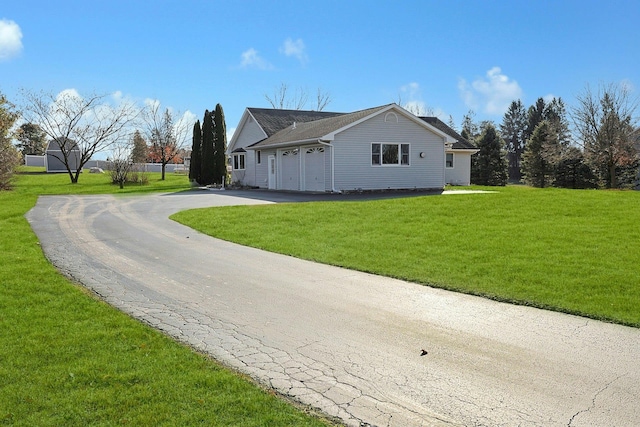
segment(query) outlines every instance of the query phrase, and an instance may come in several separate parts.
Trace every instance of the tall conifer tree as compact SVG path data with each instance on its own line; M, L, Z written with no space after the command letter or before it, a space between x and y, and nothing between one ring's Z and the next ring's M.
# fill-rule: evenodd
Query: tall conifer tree
M492 123L485 123L482 134L476 142L479 152L475 155L472 163L471 180L474 184L496 186L504 186L507 182L507 164L504 149L504 143Z
M189 175L189 179L196 182L200 183L201 179L202 157L202 135L200 122L201 121L197 120L193 127L192 148L191 159L190 164Z
M198 182L202 185L212 185L215 181L214 158L215 151L214 142L214 125L212 113L207 110L205 112L202 127L202 146L201 151L202 155L201 162L201 178L202 182Z
M226 125L223 110L221 104L217 104L215 110L213 119L214 123L214 148L215 152L213 166L214 164L214 182L218 184L223 184L226 178L227 171L226 164L226 148L227 144L226 137Z

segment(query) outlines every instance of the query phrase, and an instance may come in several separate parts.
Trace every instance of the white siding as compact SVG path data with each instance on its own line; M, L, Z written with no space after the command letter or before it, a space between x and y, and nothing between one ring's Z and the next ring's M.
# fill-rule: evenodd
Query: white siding
M255 164L255 186L261 188L268 188L268 159L269 155L276 155L276 150L261 150L261 164Z
M457 152L453 151L453 168L445 168L445 180L447 184L458 185L470 185L471 154L468 152Z
M251 116L248 116L247 120L242 128L238 129L239 134L234 139L233 147L228 147L230 151L246 147L259 141L265 138L264 132ZM255 152L251 150L247 150L245 154L245 171L232 171L232 182L237 182L249 186L255 186L259 185L256 181L256 169L255 156ZM234 153L230 153L231 158Z
M337 135L333 143L335 147L334 161L335 189L345 191L360 189L366 190L383 189L440 189L444 187L444 139L403 116L398 115L398 123L384 121L384 114L372 118ZM410 166L371 166L371 143L410 143ZM420 153L424 153L424 157L420 158Z

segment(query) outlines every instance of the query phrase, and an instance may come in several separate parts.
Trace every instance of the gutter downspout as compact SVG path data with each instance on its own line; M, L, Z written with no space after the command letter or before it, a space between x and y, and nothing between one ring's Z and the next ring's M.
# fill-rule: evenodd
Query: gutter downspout
M334 148L332 144L331 144L329 140L324 140L318 139L318 143L322 145L326 146L330 148L331 156L331 191L334 193L341 193L341 192L335 189L334 164L335 166L334 157Z

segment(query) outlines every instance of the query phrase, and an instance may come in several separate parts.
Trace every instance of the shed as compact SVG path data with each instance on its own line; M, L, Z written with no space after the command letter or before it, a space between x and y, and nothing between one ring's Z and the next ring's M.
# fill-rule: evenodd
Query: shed
M45 162L46 172L53 173L68 172L64 161L65 157L64 155L66 151L69 166L72 172L76 172L80 165L81 155L80 149L75 141L68 139L57 138L48 142L45 152Z

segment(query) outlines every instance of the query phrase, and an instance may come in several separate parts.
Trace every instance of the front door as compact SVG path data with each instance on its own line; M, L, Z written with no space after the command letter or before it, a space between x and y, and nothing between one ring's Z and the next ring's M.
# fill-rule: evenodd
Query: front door
M274 155L269 155L268 158L268 169L269 167L268 176L268 189L276 189L276 159Z

